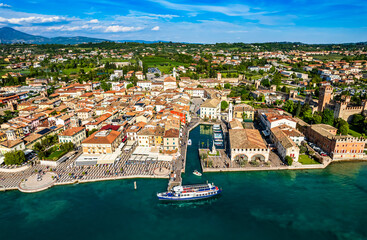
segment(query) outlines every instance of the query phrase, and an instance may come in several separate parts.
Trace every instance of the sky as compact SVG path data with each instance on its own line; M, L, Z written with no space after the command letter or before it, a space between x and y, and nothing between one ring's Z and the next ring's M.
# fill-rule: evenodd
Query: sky
M254 0L250 1L226 0L0 0L0 27L8 26L27 33L49 37L64 36L83 36L115 40L140 40L155 41L159 40L179 42L202 43L235 42L255 43L264 42L277 42L284 41L310 43L329 43L360 42L367 41L367 0Z

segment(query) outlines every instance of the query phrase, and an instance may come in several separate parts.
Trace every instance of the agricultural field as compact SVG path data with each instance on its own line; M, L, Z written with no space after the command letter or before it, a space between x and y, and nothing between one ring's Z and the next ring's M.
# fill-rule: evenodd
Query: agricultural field
M332 54L328 55L314 55L313 58L319 60L340 60L345 56L341 55L335 54Z
M63 74L76 74L80 72L80 69L84 69L85 74L86 73L88 72L93 68L87 67L83 67L85 68L74 68L66 69L62 70Z

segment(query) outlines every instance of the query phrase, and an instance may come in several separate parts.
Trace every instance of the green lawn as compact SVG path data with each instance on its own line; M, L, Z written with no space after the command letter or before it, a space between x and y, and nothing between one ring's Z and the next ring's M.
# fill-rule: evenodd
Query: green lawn
M48 160L55 160L55 161L57 160L65 154L68 152L65 151L57 151L53 152L50 156L47 157Z
M351 129L349 129L348 132L348 134L354 137L360 137L363 135Z
M299 156L299 160L298 160L300 163L305 165L310 164L321 164L308 156L308 155L303 154Z

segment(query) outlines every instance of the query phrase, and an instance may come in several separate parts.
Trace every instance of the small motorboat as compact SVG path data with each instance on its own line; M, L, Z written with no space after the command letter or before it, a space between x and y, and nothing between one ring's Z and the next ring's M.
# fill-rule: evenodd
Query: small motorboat
M202 176L202 173L198 172L200 171L195 170L194 169L193 174L197 176Z
M193 140L189 139L187 144L190 146L191 146L192 142L192 141Z

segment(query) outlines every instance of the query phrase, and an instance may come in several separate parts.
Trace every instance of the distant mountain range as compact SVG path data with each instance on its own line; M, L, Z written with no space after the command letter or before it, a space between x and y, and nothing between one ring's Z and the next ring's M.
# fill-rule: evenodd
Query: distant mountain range
M2 27L0 30L0 44L24 43L33 44L72 44L93 43L97 43L109 41L110 42L117 42L122 43L127 42L146 43L148 44L153 43L157 43L161 42L166 43L170 41L163 41L159 40L157 41L135 40L115 40L115 41L104 39L93 38L80 36L72 37L55 37L49 38L41 36L33 35L22 32L14 29L10 27ZM336 44L341 46L342 44L349 45L367 45L367 42L358 42L356 43L348 43ZM275 44L297 44L310 45L305 43L295 42L278 42ZM179 42L185 44L191 44L186 42ZM271 44L276 42L267 42ZM320 44L323 45L330 45L328 44ZM203 44L201 43L195 43L198 44Z
M108 41L112 41L110 40L94 38L80 36L72 37L56 37L50 38L28 34L14 29L10 27L4 27L0 29L0 43L6 44L17 43L39 44L69 44L94 43L98 43ZM145 43L149 43L166 42L164 41L156 41L134 40L118 40L117 42L132 42Z
M7 44L23 42L23 43L40 44L76 44L92 42L95 43L107 41L109 40L93 38L79 36L73 37L58 37L48 38L46 37L33 35L22 32L9 27L2 27L4 28L0 28L0 43L4 43Z

